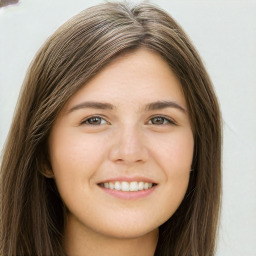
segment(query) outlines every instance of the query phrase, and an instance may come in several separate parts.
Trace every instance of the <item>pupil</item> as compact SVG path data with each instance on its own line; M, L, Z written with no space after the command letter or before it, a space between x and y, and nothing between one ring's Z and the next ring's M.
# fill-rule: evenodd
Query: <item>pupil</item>
M90 124L100 124L100 118L95 117L93 118L92 118L89 120Z
M158 124L162 124L163 123L163 119L160 117L156 117L153 119L153 123Z

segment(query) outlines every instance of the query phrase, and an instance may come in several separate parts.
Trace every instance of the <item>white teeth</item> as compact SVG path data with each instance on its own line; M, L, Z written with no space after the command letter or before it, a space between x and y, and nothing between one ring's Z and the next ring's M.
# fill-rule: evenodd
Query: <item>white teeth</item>
M129 183L127 182L123 182L125 181L121 182L121 190L124 191L129 191L130 189Z
M131 182L130 185L130 191L138 191L138 183L136 182Z
M117 181L115 182L106 182L102 184L100 184L104 186L104 188L105 188L113 190L119 190L128 192L129 191L133 191L131 192L145 190L149 189L154 185L151 183L145 182L139 181L141 182L134 181L130 182L122 181Z
M138 188L139 190L143 190L144 188L144 182L139 182Z
M111 181L109 184L109 189L114 189L115 187L115 186Z
M121 190L121 183L117 181L118 182L115 182L114 186L115 184L115 190Z

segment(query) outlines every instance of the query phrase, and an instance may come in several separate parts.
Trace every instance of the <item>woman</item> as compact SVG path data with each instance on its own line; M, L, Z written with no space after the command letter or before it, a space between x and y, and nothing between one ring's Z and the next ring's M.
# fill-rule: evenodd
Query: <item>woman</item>
M215 241L220 204L221 176L221 136L219 107L210 80L196 51L183 31L170 16L163 11L149 4L141 4L132 8L122 3L106 3L87 9L60 27L41 48L32 63L26 77L4 152L1 170L1 255L121 255L214 255Z

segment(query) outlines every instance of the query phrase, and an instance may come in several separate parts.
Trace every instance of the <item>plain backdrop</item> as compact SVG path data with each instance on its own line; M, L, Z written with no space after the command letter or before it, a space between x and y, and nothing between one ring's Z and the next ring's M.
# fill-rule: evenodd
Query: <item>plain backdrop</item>
M184 1L152 0L152 2L161 7L171 14L185 30L194 43L202 58L214 84L221 106L223 118L223 202L217 256L256 256L256 250L256 1L203 0L199 1L191 0ZM2 149L6 138L21 85L29 64L36 52L50 34L54 32L62 23L85 8L103 2L96 0L22 0L19 4L0 9L0 150Z

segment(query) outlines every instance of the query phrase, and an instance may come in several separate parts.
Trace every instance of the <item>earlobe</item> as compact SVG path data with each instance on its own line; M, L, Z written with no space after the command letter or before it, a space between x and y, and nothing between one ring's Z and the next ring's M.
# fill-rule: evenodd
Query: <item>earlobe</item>
M39 169L39 171L44 177L49 178L54 178L54 173L52 169L51 164L49 159L48 154L46 154L42 157L45 157L38 163Z
M44 166L40 171L40 172L44 177L49 178L54 178L54 174L51 168L47 166Z
M48 169L43 172L41 172L43 175L44 176L47 178L54 178L54 174L52 170Z

